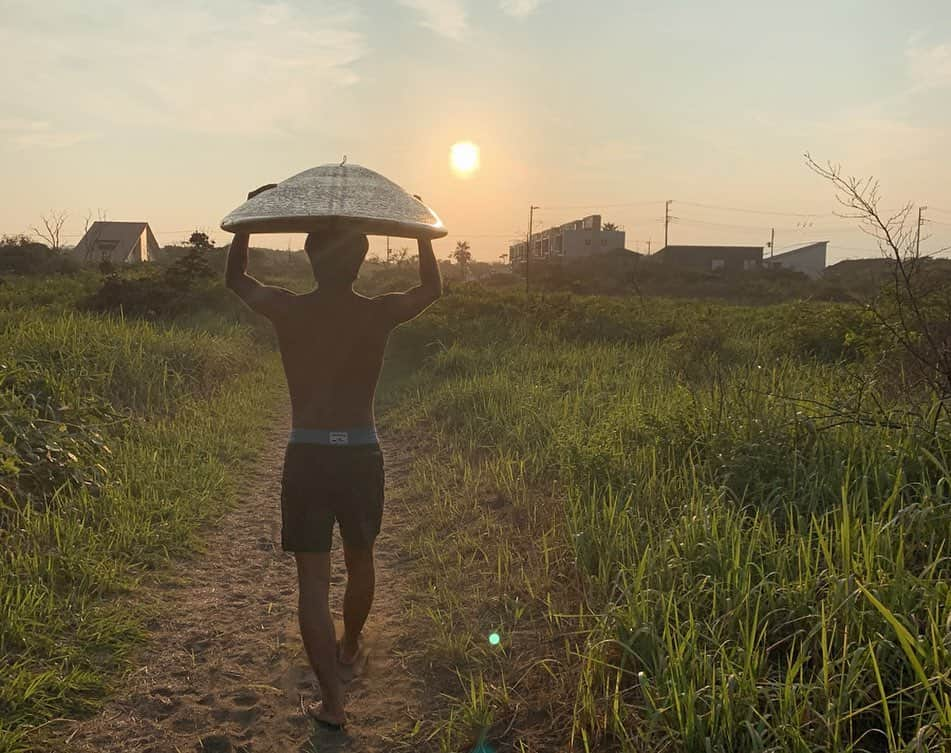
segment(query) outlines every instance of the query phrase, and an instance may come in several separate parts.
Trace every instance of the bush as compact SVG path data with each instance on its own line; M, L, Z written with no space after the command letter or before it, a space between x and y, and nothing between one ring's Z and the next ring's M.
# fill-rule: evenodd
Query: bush
M7 496L10 505L18 501L44 507L57 490L67 485L84 487L97 493L105 477L105 470L101 463L103 454L110 451L98 426L117 420L117 414L105 401L87 394L76 402L64 398L50 374L34 361L28 360L0 364L0 413L5 417L0 432L0 494ZM0 516L0 529L6 529L10 511L8 507Z
M79 268L75 260L60 252L55 251L40 243L33 242L28 236L3 236L0 240L0 274L35 275L46 275L76 272Z

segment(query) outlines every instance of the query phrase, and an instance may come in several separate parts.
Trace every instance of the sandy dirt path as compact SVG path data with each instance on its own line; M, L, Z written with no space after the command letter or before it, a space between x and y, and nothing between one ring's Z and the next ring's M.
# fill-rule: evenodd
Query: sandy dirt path
M244 491L235 508L205 530L206 552L176 566L171 583L164 583L151 594L161 603L161 616L151 622L148 644L135 656L132 671L100 713L57 732L52 750L161 753L180 751L234 752L391 751L419 717L422 689L405 671L398 648L408 626L403 616L405 592L401 571L408 566L398 536L408 513L400 497L411 453L394 438L383 438L387 477L387 496L383 529L377 544L377 593L366 631L371 657L366 674L348 687L350 723L345 733L323 731L301 712L304 704L318 697L317 683L306 661L296 622L296 573L292 557L280 551L280 475L287 432L287 418L276 421L259 462L246 470ZM339 538L335 541L332 606L339 619L345 579Z

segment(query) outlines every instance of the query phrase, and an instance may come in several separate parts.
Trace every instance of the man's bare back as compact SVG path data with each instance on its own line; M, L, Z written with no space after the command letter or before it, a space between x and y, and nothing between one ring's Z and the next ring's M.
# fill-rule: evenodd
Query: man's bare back
M274 320L291 399L293 426L311 428L341 428L374 426L373 401L377 381L382 367L384 350L393 324L380 302L349 291L338 294L323 294L319 290L295 297L287 302L280 316Z
M371 298L355 293L349 285L319 287L307 294L296 294L281 288L263 285L246 274L248 235L235 235L229 258L228 283L249 306L271 320L277 333L292 404L294 428L330 429L374 425L373 399L389 334L398 325L413 318L439 297L441 290L438 268L430 241L419 240L420 285L404 293L393 293Z

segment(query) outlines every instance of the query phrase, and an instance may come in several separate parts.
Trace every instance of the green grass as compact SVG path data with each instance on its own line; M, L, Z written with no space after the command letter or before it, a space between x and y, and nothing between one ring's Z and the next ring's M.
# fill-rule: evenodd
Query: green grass
M460 673L461 684L443 689L449 699L445 716L419 734L447 752L488 742L520 749L720 751L936 751L951 738L951 635L949 449L947 421L926 415L909 418L928 398L903 390L894 369L875 370L884 354L880 334L857 308L809 304L748 308L706 304L554 297L526 306L524 298L475 291L449 297L395 338L391 375L417 374L391 381L389 421L432 428L435 447L416 466L417 491L429 501L413 545L425 562L417 617L432 623L425 652L429 660ZM504 637L498 650L485 640L494 628Z
M136 589L143 576L194 547L197 526L223 510L232 498L234 466L255 456L260 429L273 414L283 387L276 356L245 328L220 317L203 330L169 323L158 325L75 312L70 305L92 288L81 277L8 283L0 294L0 752L31 750L37 728L51 720L89 713L104 697L130 649L141 636L143 614L136 607Z

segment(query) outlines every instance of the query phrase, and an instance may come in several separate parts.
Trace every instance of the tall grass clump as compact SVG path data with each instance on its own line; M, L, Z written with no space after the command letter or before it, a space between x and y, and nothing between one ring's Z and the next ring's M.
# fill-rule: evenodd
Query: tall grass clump
M169 323L158 325L70 311L55 296L36 305L0 308L0 752L31 750L37 729L51 720L88 712L101 699L132 643L141 635L141 618L129 596L143 575L194 545L196 527L226 504L232 489L231 468L257 448L245 439L272 414L280 381L273 352L258 345L247 328L221 323L212 333ZM68 283L76 298L86 292ZM0 300L21 297L6 290Z
M476 635L493 621L508 624L513 636L504 657L484 650L476 639L450 662L464 675L496 689L495 718L479 733L524 744L537 720L526 708L544 708L562 727L551 743L579 750L751 751L939 751L951 740L951 594L949 478L951 435L941 406L900 387L893 370L876 370L888 357L874 323L859 308L801 303L751 309L704 303L554 297L527 302L521 297L471 292L449 298L394 342L393 377L400 375L401 355L424 364L415 377L392 382L392 420L430 425L445 460L419 464L419 484L432 500L437 532L419 528L418 549L433 562L428 586L433 612ZM469 545L478 553L468 560L467 578L479 562L493 585L459 600L453 571ZM445 733L445 750L471 738L471 730ZM519 524L550 509L550 525ZM521 604L519 618L531 641L513 626L515 601ZM452 719L469 703L460 693Z

